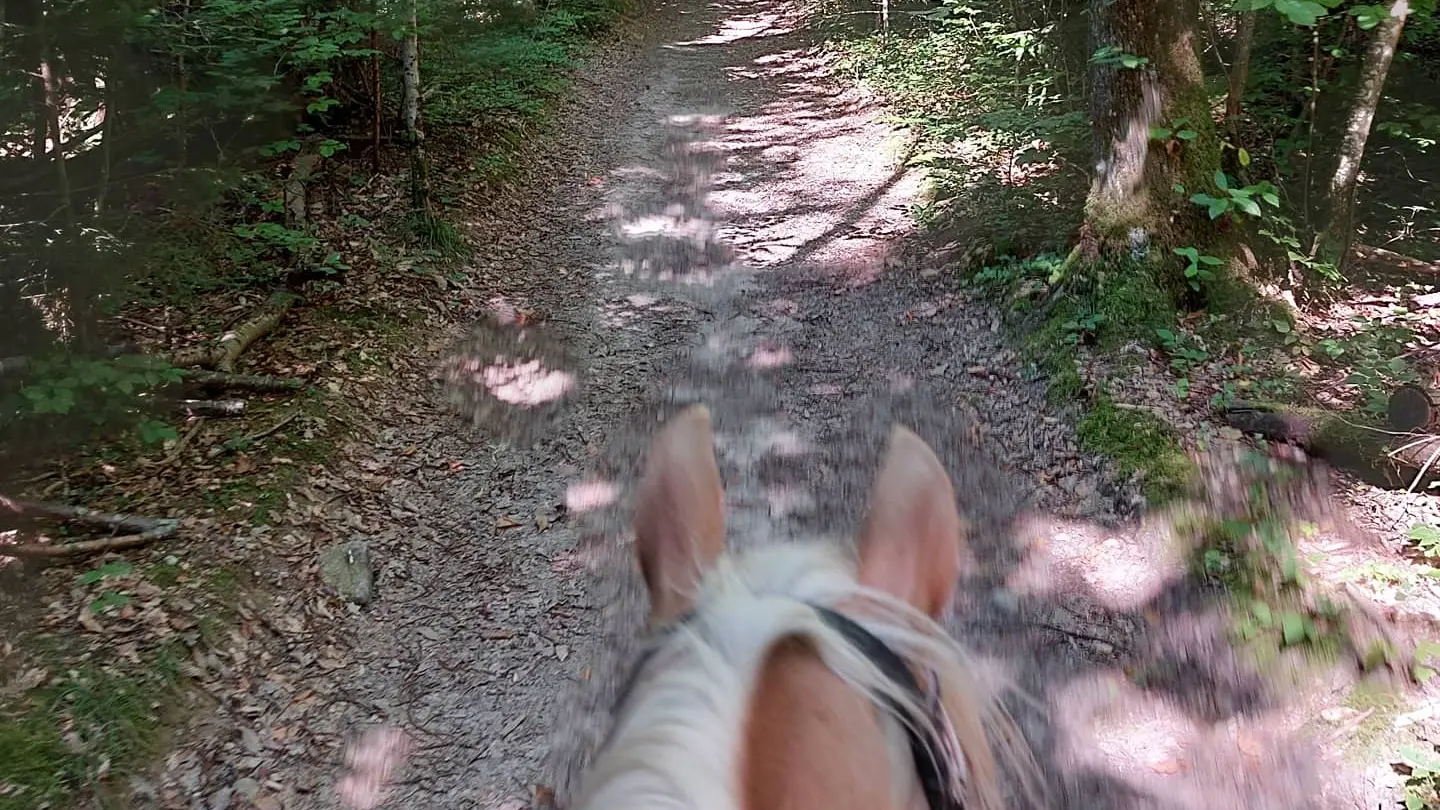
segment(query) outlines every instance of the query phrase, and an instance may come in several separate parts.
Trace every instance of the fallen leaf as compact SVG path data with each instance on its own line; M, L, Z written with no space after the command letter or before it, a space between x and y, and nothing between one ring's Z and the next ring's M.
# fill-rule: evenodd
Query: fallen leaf
M1178 759L1165 760L1152 765L1153 770L1158 773L1170 775L1184 771L1188 767L1184 760Z
M1236 734L1236 742L1237 746L1242 753L1249 757L1259 759L1264 749L1260 742L1253 734L1241 731Z
M1349 707L1339 706L1324 709L1320 712L1322 719L1330 723L1337 724L1344 721L1358 713L1358 711Z
M12 681L12 685L17 691L24 692L38 687L49 681L49 671L40 667L34 667L24 671Z
M102 634L106 632L104 627L95 617L88 605L81 608L78 620L82 627L91 632Z

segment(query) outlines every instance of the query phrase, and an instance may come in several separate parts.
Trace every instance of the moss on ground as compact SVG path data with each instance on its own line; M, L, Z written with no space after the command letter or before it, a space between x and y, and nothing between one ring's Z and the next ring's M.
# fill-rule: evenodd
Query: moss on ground
M63 670L52 682L0 705L0 810L24 810L61 805L85 788L96 788L107 774L119 774L153 756L167 715L163 707L172 704L180 683L180 650L173 645L160 648L143 657L140 667L128 662L123 670L106 665L89 664Z
M1160 504L1184 494L1193 482L1197 471L1193 463L1180 448L1176 437L1167 425L1157 418L1145 412L1118 408L1107 399L1102 398L1077 423L1077 435L1084 450L1109 456L1125 474L1138 473L1142 476L1144 494L1152 504Z

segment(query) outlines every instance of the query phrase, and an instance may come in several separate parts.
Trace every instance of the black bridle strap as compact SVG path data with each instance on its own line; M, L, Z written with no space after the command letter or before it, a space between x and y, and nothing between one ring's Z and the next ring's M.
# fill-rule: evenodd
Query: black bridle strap
M930 810L963 810L963 802L951 789L952 781L951 766L942 753L940 742L916 718L903 722L909 712L887 698L888 707L902 722L908 739L918 778ZM899 685L912 696L915 705L924 707L932 704L906 662L885 643L857 622L831 609L814 606L823 621L868 657L884 675Z

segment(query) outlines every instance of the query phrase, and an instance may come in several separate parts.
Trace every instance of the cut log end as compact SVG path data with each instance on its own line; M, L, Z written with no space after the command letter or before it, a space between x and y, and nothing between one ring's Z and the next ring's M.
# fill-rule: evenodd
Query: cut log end
M1423 387L1406 383L1390 394L1387 410L1387 423L1392 430L1403 432L1415 431L1432 426L1435 417L1436 406L1432 395Z

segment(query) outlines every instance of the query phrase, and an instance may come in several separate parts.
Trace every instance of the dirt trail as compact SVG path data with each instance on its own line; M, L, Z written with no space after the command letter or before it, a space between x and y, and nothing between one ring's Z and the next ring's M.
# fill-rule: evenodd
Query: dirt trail
M644 600L628 560L628 492L657 423L682 405L702 400L713 410L733 544L816 537L849 543L884 439L894 422L908 424L933 445L950 471L972 528L973 561L955 629L1037 696L1040 708L1017 711L1052 782L1055 808L1322 807L1317 753L1266 714L1274 700L1219 649L1224 628L1175 582L1179 567L1156 532L1108 530L1137 500L1078 449L1066 422L1045 408L1042 384L1024 381L988 310L921 276L900 254L918 181L898 169L904 146L865 99L836 90L809 34L776 2L668 3L646 21L640 41L616 47L582 76L583 91L564 116L566 143L553 196L521 217L529 227L475 260L493 271L505 299L454 352L448 395L478 420L473 430L436 412L433 390L399 392L410 420L368 439L376 448L452 460L446 471L418 467L386 496L395 522L372 538L379 597L349 619L348 665L300 702L257 684L247 714L258 728L288 727L307 742L263 741L280 758L284 808L328 807L344 741L366 725L399 725L413 736L417 750L386 806L519 808L568 797L582 763L607 727L610 705L633 646ZM1122 665L1152 672L1144 690L1123 674ZM534 310L539 320L508 324L514 307ZM502 361L529 362L500 381Z

